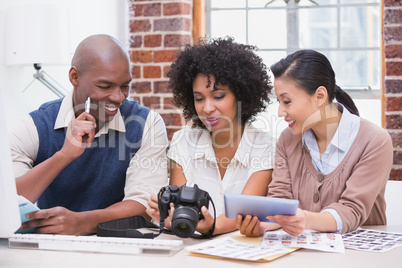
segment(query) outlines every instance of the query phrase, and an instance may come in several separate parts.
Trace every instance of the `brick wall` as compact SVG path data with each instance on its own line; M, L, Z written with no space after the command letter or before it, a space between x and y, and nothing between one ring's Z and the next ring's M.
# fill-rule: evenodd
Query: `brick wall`
M170 91L167 87L168 80L165 74L169 69L171 63L175 60L177 52L186 44L192 44L192 0L158 0L160 1L129 0L130 38L130 46L129 51L132 64L132 72L133 80L130 94L130 98L137 100L139 103L160 113L165 122L169 138L170 139L173 133L179 129L186 123L181 115L181 110L172 105L172 95Z
M394 149L394 163L390 178L392 180L398 180L402 181L402 4L400 0L384 0L384 27L383 31L385 64L385 76L384 80L385 94L385 127L392 137Z

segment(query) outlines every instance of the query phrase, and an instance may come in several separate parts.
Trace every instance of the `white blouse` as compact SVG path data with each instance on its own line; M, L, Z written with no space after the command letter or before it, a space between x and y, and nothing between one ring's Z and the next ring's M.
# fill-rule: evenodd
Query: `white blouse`
M273 169L274 165L276 139L272 137L269 133L255 127L251 124L247 124L244 131L235 156L231 159L222 180L212 145L211 133L207 130L198 128L187 128L174 133L167 156L181 166L184 172L187 182L194 183L201 189L208 192L212 199L216 208L217 216L224 213L224 193L241 193L250 176L255 172L263 170ZM212 207L210 203L209 209L211 214L213 215Z

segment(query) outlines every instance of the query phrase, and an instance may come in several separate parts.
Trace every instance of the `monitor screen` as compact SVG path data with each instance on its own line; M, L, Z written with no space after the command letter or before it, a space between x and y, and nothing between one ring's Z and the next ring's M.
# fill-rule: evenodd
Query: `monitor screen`
M0 124L1 128L0 133L0 216L0 238L7 238L19 228L21 224L18 202L15 180L13 173L9 142L9 136L5 114L4 99L2 89L0 89Z

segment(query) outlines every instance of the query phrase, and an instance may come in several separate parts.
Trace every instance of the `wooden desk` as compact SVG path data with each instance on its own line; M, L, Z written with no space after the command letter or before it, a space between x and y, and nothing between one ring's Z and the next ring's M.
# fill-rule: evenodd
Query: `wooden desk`
M362 251L348 250L347 248L345 254L337 253L329 253L311 250L302 249L268 263L255 263L239 261L188 256L185 249L169 257L164 257L156 255L131 255L109 254L50 251L18 249L9 249L7 239L0 239L0 267L55 268L67 267L72 268L85 267L89 268L110 267L126 268L127 267L146 268L150 267L155 268L187 268L213 268L217 267L222 268L253 267L310 268L318 267L329 268L347 268L352 267L361 268L402 268L402 247L397 248L385 253L371 253ZM372 226L365 228L394 232L398 232L402 233L402 226ZM203 240L183 239L186 246L202 242ZM172 236L168 236L169 239L179 239Z

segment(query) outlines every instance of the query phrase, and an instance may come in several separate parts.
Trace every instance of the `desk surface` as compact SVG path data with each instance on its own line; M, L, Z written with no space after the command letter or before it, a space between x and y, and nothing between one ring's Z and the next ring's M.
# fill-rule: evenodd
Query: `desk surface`
M76 267L157 267L166 268L171 267L180 268L184 267L193 268L201 268L221 266L223 268L250 267L250 265L257 267L293 267L297 268L306 267L311 268L318 267L333 268L331 267L341 268L358 267L371 268L379 268L383 267L392 268L402 267L402 247L397 248L385 253L373 253L346 249L345 254L337 253L329 253L311 250L302 249L268 263L254 263L239 261L188 256L185 249L183 249L174 255L168 257L164 257L156 255L127 255L53 251L18 249L12 249L8 248L8 239L0 239L0 267L28 267L32 268L39 267L43 268ZM402 233L402 226L371 226L365 228L394 232L398 232ZM185 246L191 245L204 241L192 239L184 239ZM168 236L169 239L179 239L172 236Z

